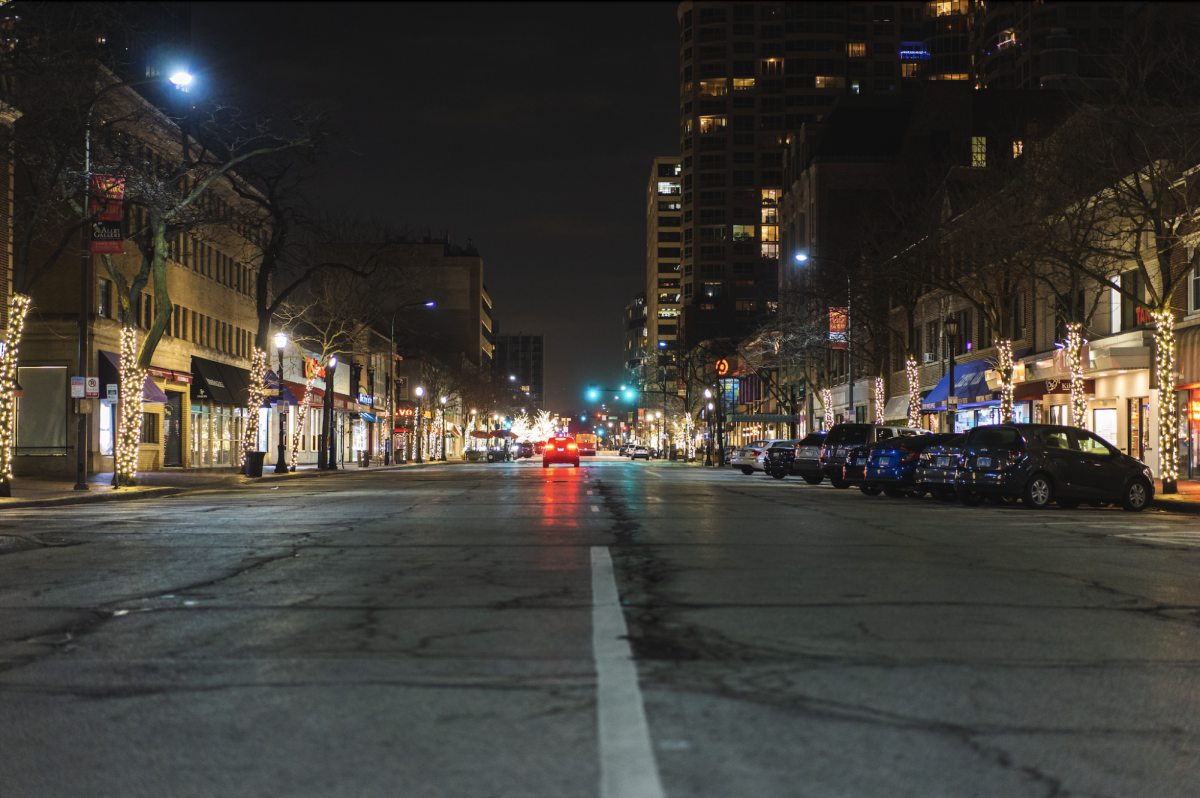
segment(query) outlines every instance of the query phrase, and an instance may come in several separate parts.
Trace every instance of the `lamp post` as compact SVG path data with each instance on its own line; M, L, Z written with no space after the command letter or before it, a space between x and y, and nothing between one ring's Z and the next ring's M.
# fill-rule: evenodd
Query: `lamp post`
M422 398L425 392L423 386L418 386L414 389L418 399L416 435L416 455L415 462L419 463L423 463L422 452L423 422L422 407Z
M953 432L955 427L957 401L955 377L954 375L955 359L954 343L959 331L958 320L953 316L948 316L942 324L948 341L949 361L947 407L949 422L949 432Z
M335 374L338 358L334 355L329 358L326 368L326 411L324 421L324 425L327 431L325 443L326 457L326 468L337 470L336 444L335 440L336 426L334 417L335 397Z
M446 451L446 425L445 421L446 405L448 401L448 397L442 395L440 402L442 406L441 411L441 447L440 462L447 462Z
M857 421L853 399L854 389L851 343L851 288L850 273L840 264L834 263L837 267L842 269L846 276L847 282L846 327L847 379L847 390L848 416L853 417L847 420ZM797 252L794 257L797 262L804 263L811 259L818 260L830 260L816 256L811 256L804 252Z
M388 441L384 456L384 466L389 465L393 459L392 452L395 434L395 403L394 398L395 386L395 322L397 314L402 310L419 305L429 308L436 306L434 301L421 301L423 302L406 303L396 308L391 316L389 337L391 364L388 375L389 384L388 397Z
M279 370L277 376L277 401L276 405L279 418L279 432L277 460L275 474L283 474L289 471L286 458L286 448L285 409L283 375L283 354L288 342L288 337L285 332L281 331L274 338L278 354L278 362Z
M709 401L707 403L708 418L708 432L705 450L706 448L705 467L712 467L712 419L713 403ZM711 399L712 395L711 389L704 389L704 395L706 399Z

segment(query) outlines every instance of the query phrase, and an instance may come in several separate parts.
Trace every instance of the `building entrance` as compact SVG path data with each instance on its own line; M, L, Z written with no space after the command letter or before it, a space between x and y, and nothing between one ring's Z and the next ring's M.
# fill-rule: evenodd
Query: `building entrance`
M183 406L183 394L179 392L167 391L168 400L164 405L164 467L183 467L182 443Z

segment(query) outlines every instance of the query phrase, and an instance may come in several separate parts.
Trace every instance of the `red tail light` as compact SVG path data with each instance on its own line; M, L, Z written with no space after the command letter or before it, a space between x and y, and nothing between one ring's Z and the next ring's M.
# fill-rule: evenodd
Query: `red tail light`
M903 449L905 455L901 458L901 462L911 462L917 460L920 456L920 451Z
M571 450L576 449L578 448L577 444L572 443L568 444L567 443L567 448Z

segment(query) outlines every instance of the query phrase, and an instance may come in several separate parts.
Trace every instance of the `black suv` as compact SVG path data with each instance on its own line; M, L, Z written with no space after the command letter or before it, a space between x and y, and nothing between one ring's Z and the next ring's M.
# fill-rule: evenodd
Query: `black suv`
M769 475L777 479L782 479L786 476L794 473L793 468L797 453L802 447L814 447L819 448L824 438L824 433L812 433L803 439L778 441L769 448L764 459L764 471Z
M1117 502L1127 511L1141 511L1151 503L1154 490L1151 472L1143 463L1125 454L1087 430L1057 425L1014 424L976 427L968 432L961 449L961 458L955 484L958 497L964 504L977 505L986 498L998 496L1011 501L1020 498L1031 508L1042 509L1054 501L1064 508L1072 509L1085 501L1097 506Z

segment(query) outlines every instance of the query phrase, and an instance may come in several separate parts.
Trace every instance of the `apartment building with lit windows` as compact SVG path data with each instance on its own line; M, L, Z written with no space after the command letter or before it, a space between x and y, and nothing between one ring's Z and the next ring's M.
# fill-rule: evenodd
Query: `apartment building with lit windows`
M681 318L683 337L688 345L710 338L740 336L775 311L777 303L779 244L778 206L783 190L784 152L803 124L822 121L840 96L897 96L918 87L929 55L923 24L926 3L904 2L887 4L723 2L692 0L679 4L681 188L682 193Z
M682 192L680 180L681 158L677 156L661 156L653 159L646 197L646 317L647 345L651 348L672 348L677 337L681 303Z
M637 374L645 366L648 335L646 305L646 296L644 292L640 292L625 307L623 317L624 321L625 365L626 370Z

